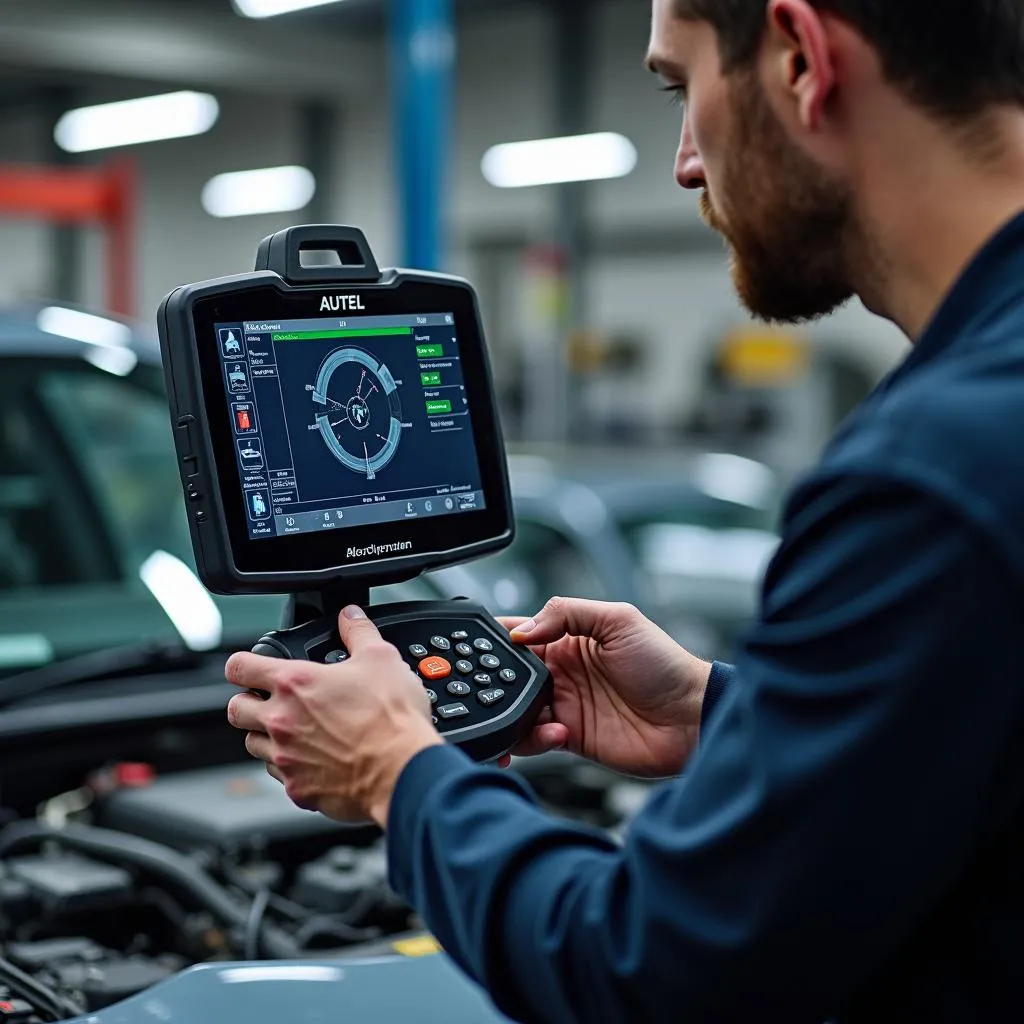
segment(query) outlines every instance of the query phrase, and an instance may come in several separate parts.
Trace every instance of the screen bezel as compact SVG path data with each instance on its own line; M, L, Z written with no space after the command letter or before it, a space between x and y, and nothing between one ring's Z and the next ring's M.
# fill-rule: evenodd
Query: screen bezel
M386 285L338 285L296 288L269 283L195 301L192 313L195 348L206 414L204 418L214 460L214 471L235 573L245 576L323 574L371 576L376 565L384 577L397 564L447 565L463 559L467 548L512 536L512 514L498 414L474 295L469 287L458 282L399 279ZM251 539L244 508L242 479L235 455L228 396L224 387L215 325L234 322L321 318L331 316L320 311L322 296L336 291L359 298L365 315L453 313L485 504L481 510L453 515L270 538ZM347 550L407 541L413 546L402 553L381 558L348 558Z

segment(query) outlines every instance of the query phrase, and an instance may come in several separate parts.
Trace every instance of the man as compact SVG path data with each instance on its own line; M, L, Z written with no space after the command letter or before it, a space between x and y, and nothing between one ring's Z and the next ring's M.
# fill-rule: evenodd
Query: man
M761 612L733 667L700 663L632 609L559 599L511 634L545 657L557 681L550 719L536 729L523 753L563 747L637 776L687 775L662 785L633 823L620 849L600 834L546 816L511 773L475 766L432 733L418 682L356 608L342 615L340 632L354 655L344 668L282 663L240 654L228 665L231 682L271 690L270 701L233 697L230 719L297 803L339 817L369 814L387 830L393 884L423 915L452 957L514 1018L532 1021L962 1021L1018 1019L1024 962L1024 675L1018 643L1024 598L1024 122L1024 3L1006 0L655 0L649 64L687 104L675 173L681 186L703 190L703 213L731 244L737 289L755 315L788 323L825 314L855 294L906 331L914 350L850 420L788 502L780 550L767 575Z

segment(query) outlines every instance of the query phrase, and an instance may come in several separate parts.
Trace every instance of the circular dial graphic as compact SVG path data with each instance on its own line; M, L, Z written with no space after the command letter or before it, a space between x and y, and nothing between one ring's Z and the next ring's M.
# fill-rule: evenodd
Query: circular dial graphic
M396 384L388 368L363 349L346 347L330 353L320 366L313 392L314 411L317 426L329 450L346 467L372 480L394 457L401 435L401 407Z

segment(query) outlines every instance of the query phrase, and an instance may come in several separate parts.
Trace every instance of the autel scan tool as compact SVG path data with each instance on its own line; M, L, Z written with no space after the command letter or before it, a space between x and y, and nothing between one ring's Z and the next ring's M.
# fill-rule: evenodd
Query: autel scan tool
M514 530L504 449L476 297L469 283L449 276L378 268L362 232L350 227L305 225L267 237L259 247L255 272L177 288L161 304L158 324L177 449L198 571L207 588L219 594L292 594L283 628L265 635L253 649L259 654L332 663L347 659L337 631L337 614L348 602L368 606L370 588L413 578L426 570L472 559L508 546ZM448 602L414 602L368 607L368 614L419 675L431 701L434 725L445 738L482 762L505 754L532 726L550 695L550 677L542 662L525 648L516 647L485 609L462 599ZM309 267L302 255L313 250L337 254L341 265Z

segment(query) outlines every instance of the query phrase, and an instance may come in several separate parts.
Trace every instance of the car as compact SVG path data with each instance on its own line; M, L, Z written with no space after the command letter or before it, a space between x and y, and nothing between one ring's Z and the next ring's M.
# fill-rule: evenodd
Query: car
M142 1024L154 1018L254 1024L315 1019L500 1021L479 990L456 972L389 888L379 831L367 826L344 826L295 808L225 723L224 659L282 620L283 598L210 596L196 579L156 341L130 324L59 305L27 305L0 312L0 876L0 1010L10 1016L30 1004L44 1021L79 1017L80 1024ZM609 508L629 507L611 496L622 474L605 466L604 483L516 457L512 484L523 521L514 548L498 556L373 592L374 602L459 596L484 597L493 610L527 609L553 591L642 599L643 563L610 526ZM610 831L621 828L644 789L585 763L552 756L519 766L546 805Z
M141 640L233 649L251 644L264 631L280 624L284 600L278 597L209 597L197 581L173 446L156 338L113 320L62 307L25 305L0 314L0 590L0 676ZM423 580L376 594L375 600L436 598L439 590ZM250 442L242 457L262 460L262 453Z
M295 808L225 722L224 659L282 621L283 597L211 597L196 578L156 342L130 324L63 306L27 305L0 311L0 780L0 1019L136 1024L159 1017L204 1023L329 1019L423 1020L424 998L432 1001L435 1020L500 1021L482 994L437 953L412 913L390 890L379 830L367 825L346 826ZM440 591L425 579L375 590L374 601L436 598Z
M517 528L516 539L507 550L471 564L435 572L437 585L466 592L499 615L533 615L551 595L627 602L640 608L686 647L708 658L729 658L755 612L762 575L778 543L776 523L781 491L778 479L768 466L727 452L675 452L652 455L575 448L571 449L513 449L509 461Z

